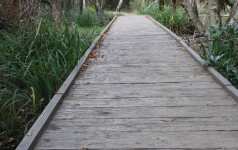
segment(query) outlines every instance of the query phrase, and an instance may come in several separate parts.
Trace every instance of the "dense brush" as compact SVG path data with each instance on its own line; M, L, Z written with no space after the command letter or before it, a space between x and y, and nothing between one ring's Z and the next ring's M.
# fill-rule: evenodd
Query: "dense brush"
M225 76L237 87L238 87L238 40L238 29L237 25L233 24L234 25L226 25L222 27L210 27L209 31L210 33L210 44L205 57L211 65L215 66L221 73Z
M185 10L181 7L176 8L175 10L170 6L165 6L162 8L156 3L157 4L151 3L153 4L149 4L142 9L140 9L140 13L149 15L156 19L158 21L172 30L177 33L181 34L185 34L190 33L194 31L193 26L190 24L188 15L186 14Z
M96 14L90 14L91 19L84 24L78 21L77 23L62 23L57 25L49 19L41 19L38 24L31 28L20 29L13 31L0 31L0 101L0 147L3 147L7 149L12 149L16 146L16 144L31 125L47 103L69 74L91 43L101 30L103 25L94 24L94 18L96 18Z

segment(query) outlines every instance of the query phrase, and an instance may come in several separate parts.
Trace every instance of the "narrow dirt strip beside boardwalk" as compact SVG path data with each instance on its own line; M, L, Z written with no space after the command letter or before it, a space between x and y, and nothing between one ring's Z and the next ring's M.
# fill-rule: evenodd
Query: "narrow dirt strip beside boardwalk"
M87 69L80 73L65 97L63 102L49 123L36 144L35 149L43 150L54 149L98 149L102 150L107 149L113 149L117 150L126 149L197 149L201 150L214 149L225 149L232 150L238 149L238 107L236 102L226 90L212 78L212 76L197 63L179 43L166 32L157 26L151 21L143 16L121 16L116 21L108 33L101 47L97 52L97 58L91 59Z

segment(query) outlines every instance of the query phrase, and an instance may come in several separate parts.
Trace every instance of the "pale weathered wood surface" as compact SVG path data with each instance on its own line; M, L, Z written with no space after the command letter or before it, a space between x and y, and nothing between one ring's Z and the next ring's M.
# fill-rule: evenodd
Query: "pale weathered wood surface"
M130 150L135 149L164 149L183 150L187 149L212 150L234 150L238 149L238 108L237 104L231 96L195 61L191 57L171 36L154 24L144 16L123 16L118 18L114 25L113 25L101 47L98 51L97 58L90 61L88 68L81 72L66 96L63 102L40 138L37 143L35 149L79 149L83 148L94 149L112 149L117 150L126 149Z

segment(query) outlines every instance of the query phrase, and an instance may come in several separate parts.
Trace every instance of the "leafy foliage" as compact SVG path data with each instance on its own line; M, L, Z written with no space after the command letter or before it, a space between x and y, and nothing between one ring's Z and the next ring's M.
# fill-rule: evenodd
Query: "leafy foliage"
M215 66L221 73L225 76L237 87L238 87L238 40L238 26L234 24L232 25L228 25L221 27L210 27L209 31L210 33L210 38L211 40L205 57L211 65Z
M101 16L97 16L96 13L95 9L91 8L89 8L85 9L77 18L77 21L76 21L79 26L84 27L85 27L102 26L106 24L108 22L113 18L113 14L108 12L103 12L105 13Z
M187 33L191 32L190 29L194 30L192 25L190 24L189 19L185 11L182 7L178 7L175 11L171 6L164 6L164 7L162 10L159 5L152 3L154 4L150 4L141 10L140 13L150 15L157 20L172 30L178 33Z
M35 119L71 71L77 62L84 53L86 49L101 30L101 27L96 26L92 27L85 27L83 28L76 24L70 25L63 23L57 26L49 20L43 19L37 25L34 30L30 29L23 29L10 32L4 31L0 31L0 53L1 51L0 60L0 137L1 145L7 145L6 149L12 149L26 130L29 128Z
M84 27L88 27L96 25L98 25L97 16L96 18L95 11L92 9L87 9L83 11L82 14L79 15L77 19L77 21L78 25Z

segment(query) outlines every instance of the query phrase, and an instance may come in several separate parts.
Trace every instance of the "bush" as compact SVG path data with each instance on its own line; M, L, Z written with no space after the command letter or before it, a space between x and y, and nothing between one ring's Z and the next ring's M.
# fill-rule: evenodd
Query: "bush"
M150 4L141 10L140 13L152 16L154 18L158 21L172 30L178 33L189 33L194 31L193 27L189 22L189 18L186 13L184 9L182 7L178 7L174 12L174 9L170 6L164 6L164 7L162 10L158 4L151 3L153 4Z
M99 26L104 26L105 25L112 20L114 16L112 12L104 12L104 14L102 16L98 17L97 16L97 21Z
M77 19L77 24L82 27L91 27L97 25L98 25L98 21L96 16L96 12L92 9L87 9L83 11L82 14L79 15Z
M47 103L74 67L79 59L84 53L101 29L100 27L88 28L82 28L77 25L71 26L65 24L61 24L56 28L53 22L46 20L42 20L36 27L35 31L28 29L22 29L18 31L9 32L5 31L0 31L0 99L0 147L4 147L6 149L13 149L19 141L23 134L31 125Z
M77 21L76 21L79 26L84 27L102 26L103 26L109 22L113 17L114 16L113 14L108 12L103 12L105 13L101 15L103 16L98 16L96 15L96 11L94 9L90 8L89 8L85 10L84 10L82 14L81 14L77 17Z
M237 25L233 24L235 25L228 25L221 27L210 27L209 31L210 35L210 40L211 40L205 57L211 65L215 66L221 73L225 76L237 87L238 87L238 40L238 29Z

